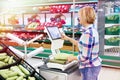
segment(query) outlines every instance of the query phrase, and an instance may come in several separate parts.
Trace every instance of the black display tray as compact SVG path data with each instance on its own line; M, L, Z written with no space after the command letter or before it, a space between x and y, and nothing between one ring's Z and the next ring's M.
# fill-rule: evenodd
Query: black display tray
M30 65L25 61L23 60L19 63L24 67L31 73L30 76L34 76L36 79L37 80L47 80L42 76Z
M21 65L25 68L30 72L30 75L28 76L35 77L35 80L47 80L42 76L30 65L24 60L23 59L19 61L16 65L12 65L11 67L14 66ZM0 76L0 80L6 80L1 76ZM11 66L7 67L4 69L9 69L10 67ZM27 75L26 80L28 77Z
M0 76L0 80L5 80L1 75Z
M47 80L42 76L29 64L23 59L18 57L15 53L10 50L6 45L1 42L0 41L0 45L4 47L0 52L1 53L5 52L6 53L8 54L6 55L13 56L13 58L15 61L15 63L4 66L0 68L0 70L4 69L8 69L13 66L20 65L21 65L25 68L30 72L30 75L28 75L32 77L33 75L36 79L37 80ZM1 76L0 76L0 80L6 80ZM26 78L27 78L27 77L26 76Z

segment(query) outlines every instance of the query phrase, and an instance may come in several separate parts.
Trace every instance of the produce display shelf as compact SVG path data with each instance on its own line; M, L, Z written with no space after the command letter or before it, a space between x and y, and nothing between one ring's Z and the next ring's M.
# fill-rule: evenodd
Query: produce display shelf
M12 67L21 65L23 67L28 71L29 71L30 74L23 77L27 79L29 78L27 77L34 77L35 79L36 80L47 80L37 72L32 66L23 59L20 58L13 52L4 44L1 42L0 41L0 46L3 47L0 51L0 54L5 53L7 53L8 56L13 56L14 63L9 64L5 66L0 67L0 70L4 70L6 69L10 70L11 68ZM7 79L2 77L4 76L0 76L0 80L5 80ZM1 72L0 75L2 74ZM6 71L4 71L4 72L5 72ZM19 76L20 76L20 75L19 74ZM16 75L16 77L17 77L17 76Z
M50 57L48 56L52 54L50 53L52 53L50 49L45 48L43 52L44 53L37 54L36 57L40 57L40 58L44 57L45 58ZM60 50L62 54L63 53L72 54L77 55L79 53L67 50ZM24 51L24 49L25 48L21 47L16 46L15 48L21 51ZM33 48L29 47L28 49L27 47L28 52L35 50L35 48Z

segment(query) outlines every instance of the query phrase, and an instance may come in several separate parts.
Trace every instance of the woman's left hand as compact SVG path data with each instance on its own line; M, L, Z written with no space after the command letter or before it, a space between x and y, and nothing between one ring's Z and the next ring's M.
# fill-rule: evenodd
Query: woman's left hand
M60 34L62 35L62 39L64 40L68 40L70 38L64 34Z
M77 57L75 56L69 56L67 59L68 62L70 62L74 60L77 60Z

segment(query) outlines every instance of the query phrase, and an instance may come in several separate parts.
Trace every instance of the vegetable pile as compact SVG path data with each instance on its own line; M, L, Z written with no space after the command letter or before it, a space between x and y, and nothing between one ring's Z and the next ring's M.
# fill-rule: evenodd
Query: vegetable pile
M50 59L49 62L62 64L66 64L68 59L66 59L70 56L73 56L73 54L61 53L57 54L54 56L54 59Z
M13 58L13 56L8 56L7 53L0 53L0 68L7 65L14 63L15 61Z
M8 69L4 69L0 70L0 75L6 80L36 80L35 77L30 76L30 72L25 68L21 65L16 65L18 66L13 66Z
M106 19L111 20L115 20L120 17L117 15L110 15L106 17L108 18Z
M109 43L110 42L115 42L119 41L120 43L120 37L112 37L107 39Z

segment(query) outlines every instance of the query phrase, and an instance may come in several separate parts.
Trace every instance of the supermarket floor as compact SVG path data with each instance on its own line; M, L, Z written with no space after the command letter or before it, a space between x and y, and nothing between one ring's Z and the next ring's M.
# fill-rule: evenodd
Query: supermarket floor
M102 67L102 68L99 75L99 79L97 80L120 80L120 69L112 68L106 67Z

